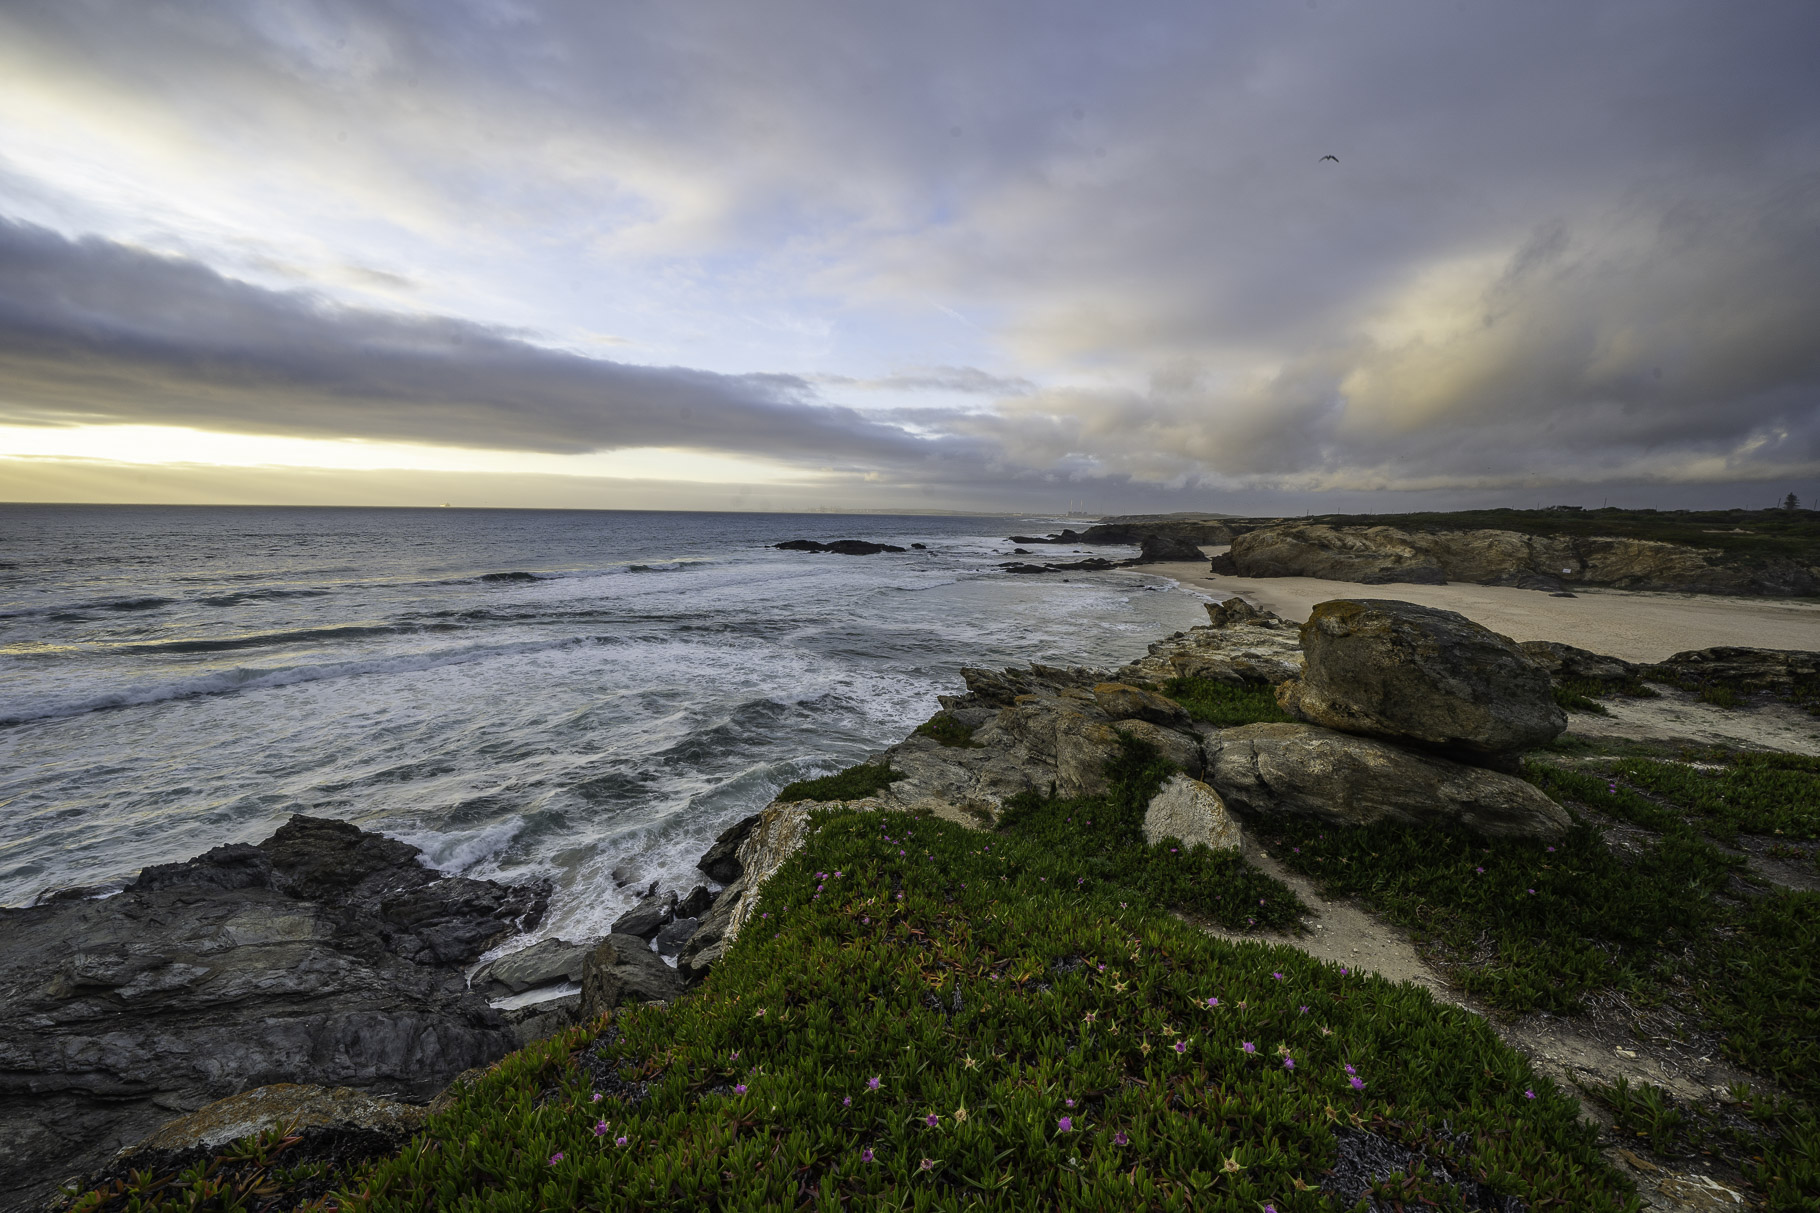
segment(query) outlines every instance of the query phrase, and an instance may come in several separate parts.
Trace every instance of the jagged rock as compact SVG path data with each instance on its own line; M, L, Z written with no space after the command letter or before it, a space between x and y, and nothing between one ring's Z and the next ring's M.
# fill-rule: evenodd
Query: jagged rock
M1250 577L1301 576L1375 584L1399 581L1423 584L1445 584L1446 577L1440 563L1414 543L1414 536L1391 527L1343 528L1314 524L1267 528L1236 537L1226 557L1235 574Z
M747 884L742 877L722 890L710 911L703 917L687 942L679 949L677 971L684 980L694 982L703 978L724 953L726 931L731 922L732 912Z
M1301 673L1302 659L1297 626L1234 597L1222 603L1207 603L1210 625L1183 631L1149 645L1148 655L1116 672L1120 681L1160 684L1177 677L1201 678L1236 685L1247 683L1280 683Z
M975 731L973 747L945 747L931 738L914 735L885 753L894 770L905 776L885 789L881 797L897 807L910 810L925 809L950 819L976 824L978 819L993 819L1005 799L1036 786L1020 755L1007 747L994 711L986 724Z
M1306 666L1302 677L1279 685L1278 701L1284 710L1309 722L1344 731L1424 746L1481 764L1509 764L1510 755L1546 743L1566 728L1566 714L1554 701L1549 676L1512 641L1457 613L1393 600L1343 599L1317 604L1300 631Z
M138 1169L155 1168L152 1156L196 1149L218 1149L241 1139L283 1127L295 1132L333 1126L374 1132L402 1142L414 1134L428 1115L425 1107L377 1097L349 1087L330 1088L311 1084L281 1083L259 1087L219 1100L169 1122L119 1156L118 1161Z
M852 555L866 555L886 552L901 553L908 550L902 546L851 539L844 539L826 543L812 540L801 539L775 544L776 549Z
M697 867L717 883L728 885L739 879L742 873L737 856L741 845L759 820L759 814L753 814L730 826L717 837L715 843L698 861Z
M1171 535L1149 534L1139 540L1140 554L1132 563L1137 564L1172 562L1199 562L1207 558L1198 544L1185 538Z
M697 885L690 893L679 902L675 908L676 919L691 918L698 918L705 914L714 902L715 896L709 892L705 885Z
M615 1007L654 1001L671 1001L684 991L683 979L642 941L631 935L619 934L606 937L587 957L582 978L581 1013L584 1021L592 1020Z
M1229 806L1248 814L1290 813L1317 817L1337 824L1362 825L1385 819L1414 823L1457 824L1491 837L1556 837L1571 824L1565 811L1535 787L1513 776L1406 750L1388 743L1304 724L1256 724L1212 732L1204 741L1209 781Z
M676 895L673 891L646 898L615 921L610 928L611 932L629 935L648 940L657 934L675 915Z
M513 1031L518 1049L579 1024L582 999L579 992L530 1003L519 1007L500 1009L500 1015Z
M480 967L470 978L470 987L490 997L499 998L566 981L580 981L584 959L592 947L559 939L546 939L521 950L500 957Z
M1244 850L1243 830L1213 788L1199 780L1177 775L1170 778L1148 804L1143 824L1144 838L1149 845L1159 845L1166 838L1178 839L1184 847L1204 845L1216 850Z
M663 927L655 936L653 942L659 957L677 957L682 948L698 929L701 920L693 917L678 917Z
M1096 705L1112 721L1139 719L1162 725L1186 726L1188 719L1186 711L1175 701L1124 683L1103 682L1095 685L1092 692Z
M223 846L187 863L152 866L116 897L0 911L0 1075L0 1192L23 1202L41 1201L57 1179L93 1168L173 1115L274 1080L382 1089L425 1100L460 1072L495 1060L518 1045L514 1031L464 981L463 969L503 936L535 926L549 898L548 884L514 888L439 874L421 864L418 849L344 823L296 816L263 844Z
M1136 740L1148 743L1157 749L1161 757L1192 775L1200 775L1204 764L1201 744L1197 736L1172 729L1166 729L1145 721L1125 720L1113 726L1114 730Z

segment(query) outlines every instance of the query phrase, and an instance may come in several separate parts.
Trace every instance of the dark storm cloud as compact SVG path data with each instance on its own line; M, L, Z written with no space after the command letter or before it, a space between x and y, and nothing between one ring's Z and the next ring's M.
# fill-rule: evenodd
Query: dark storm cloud
M165 293L41 307L12 286L4 347L14 409L559 450L658 442L783 455L947 487L1064 484L1438 489L1612 480L1709 482L1820 475L1820 88L1811 64L1820 15L1810 0L1550 0L1504 5L1383 2L835 5L780 0L661 6L323 1L308 6L19 4L0 14L0 30L90 108L141 107L240 173L283 163L416 241L412 258L381 266L368 248L316 259L409 276L413 301L484 272L494 299L536 298L551 285L528 269L541 257L636 283L637 306L576 326L622 335L648 315L682 315L754 366L794 369L799 376L717 375L598 362L546 350L470 308L465 319L407 319L335 308L161 263ZM973 395L975 408L860 413L822 407L822 397L866 405L883 392ZM63 259L155 278L145 255L83 244ZM763 333L827 333L774 356ZM459 258L494 241L520 255L480 265ZM0 163L0 177L38 189L30 170ZM60 301L60 274L47 268L39 288ZM341 231L310 230L334 251Z
M651 446L679 446L790 458L894 463L930 454L932 445L846 409L819 406L803 380L783 375L726 376L672 367L643 367L585 358L539 346L519 335L442 317L412 317L336 306L308 293L271 291L224 277L206 267L92 238L73 242L42 228L0 219L0 414L19 420L173 424L261 433L375 439L548 452Z

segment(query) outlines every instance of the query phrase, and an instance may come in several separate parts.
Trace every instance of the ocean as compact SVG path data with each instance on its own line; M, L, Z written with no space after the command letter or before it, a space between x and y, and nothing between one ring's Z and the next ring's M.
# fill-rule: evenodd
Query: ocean
M338 818L412 842L442 872L512 881L547 876L558 890L538 936L596 937L654 881L683 893L702 879L692 864L721 829L763 806L787 781L835 771L899 739L938 708L937 694L960 692L962 665L1122 664L1160 635L1204 621L1201 597L1144 572L1007 575L1011 534L1062 525L1066 519L508 510L0 505L0 905L18 906L70 886L116 889L148 864L186 859L221 843L260 841L294 812ZM779 551L768 545L795 538L862 538L928 549L864 557Z

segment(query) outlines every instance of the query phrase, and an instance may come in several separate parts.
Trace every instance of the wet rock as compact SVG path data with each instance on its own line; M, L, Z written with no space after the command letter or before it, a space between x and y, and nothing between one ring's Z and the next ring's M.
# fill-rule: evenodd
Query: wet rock
M776 549L851 555L867 555L887 552L900 553L908 550L901 546L854 539L844 539L826 543L804 539L775 544Z
M701 920L694 917L678 917L663 927L656 935L653 941L659 957L677 957L683 947L698 929Z
M631 935L648 941L673 919L677 899L675 892L667 892L643 900L615 921L610 928L612 933Z
M470 987L492 998L499 998L566 981L579 981L589 946L558 939L546 939L521 950L500 957L482 966L470 977Z
M517 1046L515 1034L479 993L468 991L462 971L500 938L535 926L549 897L548 885L516 887L443 876L421 864L418 849L341 822L296 816L263 844L223 846L187 863L157 865L117 896L0 911L0 1017L8 1024L0 1058L0 1190L25 1203L41 1199L58 1178L93 1167L178 1113L274 1080L384 1090L426 1100L461 1071L491 1062Z
M1279 686L1278 703L1291 715L1329 728L1421 746L1471 762L1507 768L1516 753L1546 743L1566 728L1566 713L1555 703L1548 674L1512 641L1457 613L1389 599L1339 599L1316 605L1299 633L1306 663L1302 677Z
M738 880L742 873L737 856L740 846L760 819L757 813L740 820L717 836L716 841L697 863L697 867L717 883L726 885Z
M581 1014L584 1021L589 1021L618 1006L673 1000L684 991L683 978L637 937L625 934L608 935L587 957L582 978Z
M1203 845L1216 850L1243 850L1244 839L1241 827L1211 786L1191 778L1176 774L1168 780L1148 804L1143 823L1144 838L1149 845L1160 845L1166 837L1176 839L1185 847Z
M677 972L686 982L701 981L724 954L726 943L725 936L731 921L733 909L747 885L742 878L723 890L708 913L700 919L696 929L677 952Z
M715 896L709 892L705 885L698 885L676 905L675 913L676 919L689 918L698 918L705 914L715 900Z
M1256 724L1211 732L1203 741L1207 762L1206 778L1228 805L1247 815L1297 814L1349 825L1365 825L1381 820L1458 825L1491 837L1558 837L1571 824L1565 811L1534 786L1514 776L1411 751L1377 740L1304 724Z

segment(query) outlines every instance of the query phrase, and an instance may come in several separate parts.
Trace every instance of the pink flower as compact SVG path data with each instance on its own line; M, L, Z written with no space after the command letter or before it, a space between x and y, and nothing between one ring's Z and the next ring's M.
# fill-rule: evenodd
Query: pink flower
M742 1095L746 1094L748 1089L745 1084L737 1084L733 1089L736 1094Z
M876 1091L881 1088L881 1079L877 1075L868 1080L867 1085L868 1089Z
M1217 997L1210 997L1205 1001L1208 1008L1215 1008L1220 1005Z
M1247 1054L1256 1054L1256 1049L1255 1044L1249 1040L1241 1043L1241 1050Z
M1526 1089L1524 1093L1526 1099L1534 1100L1537 1096L1532 1089Z
M597 1103L601 1101L602 1095L597 1092L592 1095L590 1102Z
M1286 1056L1283 1061L1282 1066L1285 1070L1293 1071L1295 1067L1294 1057Z
M1064 1133L1071 1132L1073 1128L1071 1117L1063 1116L1058 1119L1058 1133Z
M852 1103L851 1096L843 1097L842 1104L843 1107L850 1107Z
M1065 1106L1072 1109L1075 1105L1075 1100L1071 1099L1065 1099Z
M601 1137L606 1135L608 1131L608 1124L604 1120L597 1122L592 1131L596 1137Z
M615 1139L615 1145L621 1147L625 1146L627 1144L628 1138L622 1135Z
M549 1160L549 1164L553 1166L559 1163L565 1158L565 1154L561 1152L557 1152L552 1155Z
M1355 1075L1348 1080L1353 1090L1357 1091L1361 1091L1365 1088L1365 1083Z

